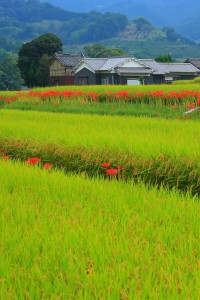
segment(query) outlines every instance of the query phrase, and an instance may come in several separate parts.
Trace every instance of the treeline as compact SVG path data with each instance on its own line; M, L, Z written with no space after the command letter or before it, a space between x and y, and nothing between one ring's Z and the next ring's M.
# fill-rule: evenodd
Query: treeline
M50 32L58 36L62 40L63 44L71 44L88 43L110 38L116 36L121 31L123 31L128 23L128 20L126 16L118 13L107 13L103 14L95 11L88 13L79 13L69 12L47 3L41 3L36 0L27 0L29 1L21 0L1 0L0 5L0 33L1 37L0 46L6 50L16 52L19 47L19 42L26 42L40 35Z
M23 83L23 81L21 77L20 71L18 67L17 60L17 55L13 55L12 53L7 52L4 50L0 48L0 90L20 90Z

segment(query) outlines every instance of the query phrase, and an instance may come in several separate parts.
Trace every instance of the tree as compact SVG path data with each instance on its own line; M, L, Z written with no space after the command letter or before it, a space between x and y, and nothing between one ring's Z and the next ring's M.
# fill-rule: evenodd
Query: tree
M52 34L45 34L29 42L22 45L18 53L18 64L21 74L21 75L24 80L26 85L30 87L34 86L38 86L43 85L45 81L47 86L47 83L45 76L47 69L44 75L44 59L41 57L51 57L54 53L62 51L62 44L59 38ZM46 60L46 68L48 68L48 63Z
M35 74L36 77L36 81L39 86L47 86L49 83L49 69L48 65L50 58L51 57L46 54L45 54L40 58L38 67ZM43 74L43 76L40 75Z
M19 69L17 65L17 59L12 55L7 55L1 60L0 61L0 90L20 90L23 81L22 80Z
M136 26L136 29L139 31L150 31L154 28L152 24L146 19L143 17L139 17L135 19L134 22Z
M174 42L181 39L180 33L179 35L173 28L165 27L163 27L162 30L166 35L167 40L173 42Z
M90 46L85 46L84 49L84 55L88 57L99 58L107 57L122 56L126 55L126 54L122 49L118 48L108 48L100 44L94 44Z
M155 58L155 61L160 62L173 62L172 58L170 54L165 54L167 55L160 55Z

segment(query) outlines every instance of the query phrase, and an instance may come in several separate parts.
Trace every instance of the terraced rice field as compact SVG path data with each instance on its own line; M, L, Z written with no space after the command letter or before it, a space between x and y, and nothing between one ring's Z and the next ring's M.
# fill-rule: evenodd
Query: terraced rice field
M97 101L99 109L105 105L120 105L121 109L127 105L140 107L141 111L148 107L164 107L163 114L168 110L178 110L182 115L185 109L199 108L199 91L187 93L180 92L182 96L169 98L166 102L160 92L156 92L155 96L144 94L138 103L133 103L125 92L115 87L122 96L110 104L104 98L92 99L78 97L61 99L59 95L45 96L45 100L39 96L21 97L14 101L15 93L2 95L0 114L0 237L1 252L0 273L0 299L117 299L121 300L134 299L200 299L200 257L199 253L200 243L199 203L200 189L200 124L198 120L198 109L195 119L185 117L181 119L174 115L170 118L140 116L140 111L137 117L129 116L90 114L90 109ZM34 105L37 101L42 111L48 105L61 105L60 100L71 105L88 105L84 114L56 113L29 110L23 111L29 104ZM156 91L155 87L145 87L147 93ZM172 92L172 87L165 87L167 93ZM99 86L95 92L101 93Z

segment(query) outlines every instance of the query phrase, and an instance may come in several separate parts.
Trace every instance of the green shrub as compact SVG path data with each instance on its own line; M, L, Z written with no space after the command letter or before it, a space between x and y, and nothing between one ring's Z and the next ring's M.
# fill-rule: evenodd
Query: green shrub
M200 77L196 77L193 81L195 83L200 83Z

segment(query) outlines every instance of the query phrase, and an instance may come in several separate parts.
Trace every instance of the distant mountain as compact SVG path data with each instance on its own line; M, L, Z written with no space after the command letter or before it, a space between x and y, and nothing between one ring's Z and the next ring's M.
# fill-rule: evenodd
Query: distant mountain
M89 13L82 13L67 11L58 7L56 7L49 3L42 3L37 0L14 0L10 1L4 0L0 0L0 47L8 51L17 52L21 44L31 40L43 34L52 33L58 36L61 40L64 46L64 51L71 53L82 52L85 45L99 43L111 47L119 47L127 53L141 58L154 57L158 55L170 53L174 59L183 59L189 57L199 57L200 47L193 42L184 37L171 28L165 26L161 29L157 27L143 17L130 20L124 15L120 13L102 13L94 10ZM100 0L93 0L93 4L100 4ZM101 7L107 2L101 0ZM113 0L112 3L120 2L121 0ZM143 3L147 0L139 0ZM88 4L92 1L87 0ZM84 3L86 0L80 0Z
M157 26L167 26L175 28L179 33L192 39L200 39L199 21L200 9L200 1L198 0L129 0L75 0L71 1L63 0L48 0L49 3L63 8L70 11L81 12L88 12L92 10L96 10L102 12L118 12L122 13L126 15L130 18L134 18L139 16L143 16L148 19ZM41 0L41 2L46 2L47 0Z

